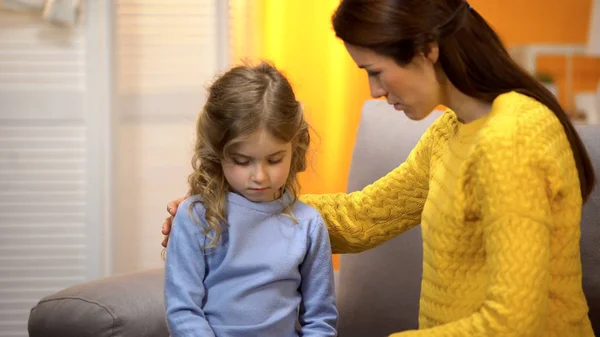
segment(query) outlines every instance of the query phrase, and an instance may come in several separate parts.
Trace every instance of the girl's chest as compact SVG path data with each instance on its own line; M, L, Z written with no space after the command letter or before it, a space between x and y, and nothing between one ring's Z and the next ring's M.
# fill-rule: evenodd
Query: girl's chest
M206 263L210 272L217 272L224 270L235 273L261 273L271 273L275 275L291 275L298 274L301 265L307 253L308 241L307 229L298 224L262 224L258 225L253 224L245 228L231 228L222 234L222 244L213 251L206 254Z

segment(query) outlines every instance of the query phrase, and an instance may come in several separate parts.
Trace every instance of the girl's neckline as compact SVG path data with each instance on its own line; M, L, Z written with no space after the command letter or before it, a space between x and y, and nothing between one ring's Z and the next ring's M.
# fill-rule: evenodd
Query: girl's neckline
M271 214L278 214L282 212L285 208L286 202L290 202L292 199L291 195L286 191L281 197L272 201L260 202L251 201L240 194L233 192L229 192L227 198L228 202L242 207L251 209L259 212Z

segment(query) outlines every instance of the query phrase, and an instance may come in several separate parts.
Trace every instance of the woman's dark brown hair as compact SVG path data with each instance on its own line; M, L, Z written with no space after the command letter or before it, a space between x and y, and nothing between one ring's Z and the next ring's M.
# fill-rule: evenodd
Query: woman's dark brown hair
M595 180L592 164L584 146L569 118L554 96L540 83L512 60L497 34L481 16L465 0L343 0L334 14L332 20L336 36L350 44L367 48L379 54L393 58L399 66L408 65L419 53L427 54L431 45L436 42L439 47L439 64L450 82L463 93L471 97L490 103L498 96L511 91L515 91L536 99L553 111L563 126L567 137L571 145L579 175L581 193L585 203L593 189Z

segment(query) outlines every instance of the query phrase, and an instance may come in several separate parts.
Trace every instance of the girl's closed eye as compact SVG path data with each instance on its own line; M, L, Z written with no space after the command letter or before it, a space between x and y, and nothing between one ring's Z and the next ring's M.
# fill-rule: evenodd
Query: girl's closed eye
M246 160L236 160L234 159L233 161L235 165L242 166L248 166L250 163L250 161ZM281 163L283 160L283 158L280 158L276 159L269 159L268 162L271 165L275 165Z
M381 72L379 71L367 71L368 76L371 77L375 77L379 76Z
M241 166L245 166L249 165L250 161L248 160L233 159L233 163L236 165Z

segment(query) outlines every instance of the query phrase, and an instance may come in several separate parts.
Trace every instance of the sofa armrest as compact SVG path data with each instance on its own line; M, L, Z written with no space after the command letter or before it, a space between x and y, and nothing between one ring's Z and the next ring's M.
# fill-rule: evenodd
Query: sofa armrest
M28 324L29 336L34 337L60 336L65 337L85 336L106 337L136 336L151 337L165 337L169 336L166 323L163 291L164 269L155 269L146 271L114 276L74 286L63 290L42 299L31 311Z

